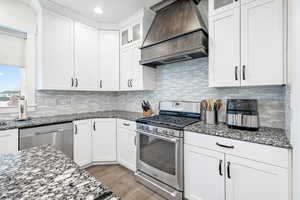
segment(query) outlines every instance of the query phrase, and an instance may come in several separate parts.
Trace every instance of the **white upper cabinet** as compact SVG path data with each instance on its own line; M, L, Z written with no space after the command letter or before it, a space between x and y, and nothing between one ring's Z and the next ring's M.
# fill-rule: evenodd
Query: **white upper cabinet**
M75 85L76 89L83 90L89 90L93 91L98 89L98 78L99 62L98 58L99 54L98 47L98 30L83 24L76 22L75 25Z
M289 183L288 178L288 170L270 165L268 165L254 161L228 155L226 155L226 167L227 171L226 182L226 200L264 200L268 199L277 200L287 200L289 195L288 187Z
M284 71L284 48L283 7L282 9L283 0L257 0L241 6L241 85L244 86L269 85L278 85L283 84L285 80L283 75Z
M92 152L93 162L112 162L116 161L117 152L116 151L117 148L116 143L117 140L116 135L116 119L95 119L93 120L92 121Z
M143 41L142 40L142 20L138 20L130 24L121 30L120 34L121 38L121 47L127 47L132 44Z
M209 36L210 34L209 43L209 67L209 83L210 87L238 86L240 85L240 20L240 12L239 8L235 8L224 12L221 14L210 17L209 22Z
M38 89L65 90L71 90L74 83L74 62L73 45L74 39L73 32L74 34L73 22L71 19L64 17L48 11L44 11L42 18L41 25L41 29L39 33L39 42L40 52L38 70Z
M185 182L185 198L192 200L225 200L225 188L224 179L225 175L224 154L214 151L199 148L189 145L185 145Z
M210 16L222 13L223 12L240 6L240 1L242 0L209 0L209 14Z
M119 31L100 31L99 34L99 43L100 53L99 57L100 61L99 76L99 85L100 90L107 91L118 91L119 89L119 72L120 60L119 35Z
M284 4L283 0L242 0L238 7L228 7L220 12L209 17L210 41L209 86L214 87L244 86L285 85L285 43L284 39L285 35L284 20ZM215 3L211 0L210 5L210 10L214 8Z

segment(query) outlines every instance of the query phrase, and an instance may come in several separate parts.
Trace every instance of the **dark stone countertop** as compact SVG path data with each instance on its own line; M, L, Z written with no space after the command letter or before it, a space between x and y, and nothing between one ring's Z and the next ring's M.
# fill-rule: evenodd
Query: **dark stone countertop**
M13 200L17 199L28 200L34 199L61 200L69 199L80 200L92 200L96 199L101 200L119 200L120 198L104 186L101 182L97 181L95 177L91 176L88 172L82 169L69 158L59 151L50 146L43 146L41 147L36 147L13 154L4 155L0 156L0 200L4 199Z
M188 126L183 130L187 131L194 132L207 135L222 137L232 139L248 142L261 144L266 145L283 148L287 149L291 149L292 147L287 137L284 129L272 128L262 127L257 131L251 131L232 129L228 128L226 124L222 123L221 123L217 125L207 125L203 123L205 122L199 122Z
M142 113L133 112L121 111L100 111L98 112L81 113L62 115L43 117L32 118L32 119L25 121L20 121L10 120L2 121L6 123L6 125L0 125L0 130L5 130L17 128L27 128L45 125L55 124L69 122L80 120L98 118L116 118L133 121L136 121L136 119L143 117Z

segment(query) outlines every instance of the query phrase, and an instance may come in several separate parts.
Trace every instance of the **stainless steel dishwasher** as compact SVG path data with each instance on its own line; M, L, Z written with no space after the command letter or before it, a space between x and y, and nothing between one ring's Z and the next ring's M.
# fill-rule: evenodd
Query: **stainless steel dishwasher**
M43 145L51 145L55 147L57 149L63 152L64 154L73 159L73 123L61 123L63 124L58 124L46 126L43 126L31 128L20 129L19 134L19 146L20 150Z

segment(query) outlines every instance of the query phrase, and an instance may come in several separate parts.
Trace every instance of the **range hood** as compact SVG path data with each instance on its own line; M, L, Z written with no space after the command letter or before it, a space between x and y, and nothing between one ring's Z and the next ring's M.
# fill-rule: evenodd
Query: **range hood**
M159 65L203 57L208 56L208 34L203 20L197 7L200 0L165 0L155 5L151 9L155 11L156 15L152 24L148 32L141 48L141 59L140 64L146 66L155 67Z

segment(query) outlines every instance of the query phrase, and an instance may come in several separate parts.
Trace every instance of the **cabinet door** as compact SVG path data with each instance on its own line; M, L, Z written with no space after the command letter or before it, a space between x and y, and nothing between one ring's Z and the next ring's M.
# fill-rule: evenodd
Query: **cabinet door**
M42 60L43 66L41 69L42 76L41 78L42 84L41 89L66 90L72 89L72 80L74 76L73 49L73 22L71 19L46 11L45 10L43 21L43 34L42 49L43 47Z
M129 169L133 171L137 170L136 169L136 134L134 131L123 128L118 127L117 138L117 154L118 154L117 158L119 163L120 163Z
M265 164L237 157L226 155L226 168L228 168L229 174L227 172L226 189L226 200L264 200L268 199L277 200L286 200L289 198L288 191L288 170L270 165Z
M140 21L135 23L134 23L131 28L132 28L132 42L138 42L142 40L142 26Z
M117 31L100 31L100 40L99 44L100 50L100 75L99 86L101 90L105 90L114 91L119 90L119 69L120 65L119 58L120 57L119 52L119 32Z
M74 124L74 160L79 166L83 166L91 163L92 161L92 139L91 120L83 120L79 121L75 121Z
M122 29L120 34L121 40L121 46L124 47L130 43L130 29L131 28L127 27L123 29Z
M3 154L13 154L17 152L18 150L18 131L17 129L13 129L13 130L0 131L0 155Z
M218 14L220 14L224 12L240 6L240 0L210 0L209 3L209 15L212 16Z
M132 48L121 49L120 62L120 89L123 90L129 90L130 88L130 83L129 83L132 76L132 70L131 72L132 66L132 61L133 53Z
M210 46L209 63L209 85L212 87L240 86L240 71L239 73L240 65L240 12L239 8L235 8L216 16L210 17L210 35L209 42Z
M185 198L192 200L225 200L225 173L224 166L225 168L224 159L224 154L217 152L199 148L189 145L185 145L185 193Z
M284 46L283 9L283 0L257 0L242 6L241 11L241 53L241 65L242 63L241 76L242 80L241 82L242 86L269 85L279 85L284 84Z
M94 28L79 23L75 23L75 71L76 79L75 83L78 89L83 90L97 90L99 85L98 79L99 81L98 73L99 75L99 70L98 55L99 57L98 48L98 30Z
M141 51L139 47L139 45L134 45L132 48L132 62L130 71L132 72L130 79L130 85L131 90L142 90L143 88L143 65L142 67L139 63L141 59Z
M116 147L117 149L116 142L116 120L114 119L96 119L92 121L93 128L92 145L92 151L93 159L91 159L95 162L109 162L116 161Z

